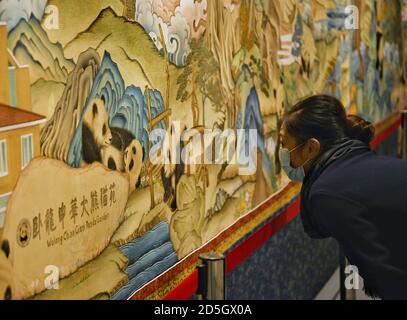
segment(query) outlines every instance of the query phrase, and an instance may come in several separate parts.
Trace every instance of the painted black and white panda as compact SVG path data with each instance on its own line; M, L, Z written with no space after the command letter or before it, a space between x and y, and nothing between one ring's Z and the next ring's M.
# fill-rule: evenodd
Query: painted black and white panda
M134 191L140 184L140 176L142 164L144 160L144 153L143 148L140 142L135 138L129 145L126 149L124 153L124 160L125 172L129 173L130 185L130 193Z
M0 254L0 300L12 300L14 296L14 285L12 271L12 267L9 260L10 250L9 242L6 240L4 240L1 245Z
M131 132L121 128L112 127L110 128L112 136L111 144L101 149L101 162L109 169L128 173L130 181L130 192L134 191L140 180L140 174L144 156L142 145L134 136Z
M102 158L101 161L104 165L110 169L119 171L124 172L124 153L126 149L135 138L132 133L124 129L114 127L110 128L112 136L111 143L101 149L101 154Z
M102 157L101 152L102 148L108 147L112 141L112 133L109 126L109 118L105 106L105 100L103 96L99 99L95 99L91 101L83 117L82 132L82 160L83 164L91 164L94 162L102 162Z
M130 183L130 191L133 191L139 182L140 175L144 154L143 149L140 142L136 139L132 133L124 129L109 126L109 117L105 105L105 99L103 95L101 98L92 100L83 118L82 133L82 159L84 165L99 162L103 164L107 167L112 170L129 173Z

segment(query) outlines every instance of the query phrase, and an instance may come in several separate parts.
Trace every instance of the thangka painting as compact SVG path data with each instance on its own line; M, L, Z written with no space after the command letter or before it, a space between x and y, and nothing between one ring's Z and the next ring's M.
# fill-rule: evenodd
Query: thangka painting
M288 184L288 178L282 173L277 155L280 144L278 132L284 114L297 100L310 94L327 93L338 97L350 113L358 114L375 123L400 107L400 94L403 88L402 43L402 2L395 0L140 0L0 0L0 299L126 299L157 277L180 263Z

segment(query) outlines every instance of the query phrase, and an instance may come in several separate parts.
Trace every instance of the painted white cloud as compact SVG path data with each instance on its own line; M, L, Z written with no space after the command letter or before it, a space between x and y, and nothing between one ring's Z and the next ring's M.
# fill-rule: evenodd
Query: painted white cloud
M142 25L145 30L150 36L154 42L158 50L162 50L163 46L161 42L159 28L160 24L163 31L164 40L169 54L170 61L179 66L185 65L187 56L189 53L190 29L186 18L179 12L177 12L171 16L169 22L167 23L159 16L155 12L152 0L138 0L136 10L136 21Z
M0 0L0 21L7 22L8 28L10 30L16 26L21 19L29 20L32 15L41 21L47 2L47 0Z
M190 37L190 30L187 22L185 18L181 13L177 12L174 16L171 17L169 26L168 27L168 41L170 46L172 50L176 49L175 53L174 60L179 61L181 65L185 65L190 49L189 45Z
M173 16L175 12L175 9L179 6L180 2L180 0L153 0L153 9L156 14L162 18L164 22L168 23L170 20L171 16Z
M207 5L207 1L203 0L200 2L196 2L193 0L181 0L179 7L177 7L175 12L181 14L186 20L190 28L191 37L195 38L199 38L205 30L206 13Z

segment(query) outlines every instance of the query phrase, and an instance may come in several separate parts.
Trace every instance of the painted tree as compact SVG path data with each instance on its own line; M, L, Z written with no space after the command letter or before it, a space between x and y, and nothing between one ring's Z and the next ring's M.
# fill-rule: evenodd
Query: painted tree
M199 113L198 92L200 92L203 98L202 106L206 98L210 99L211 103L215 106L215 110L218 111L222 108L223 98L221 92L221 84L218 75L219 65L212 55L211 51L205 46L203 42L196 39L191 39L190 48L191 51L187 59L187 63L177 80L178 88L177 95L177 99L183 102L191 100L191 106L193 118L193 126L196 127L199 123Z
M286 92L284 85L282 69L278 63L278 57L277 52L282 49L280 36L292 33L298 10L296 1L292 0L282 2L280 1L255 0L255 12L250 14L254 15L255 23L255 41L259 47L261 55L261 61L255 60L253 61L257 66L260 71L258 75L261 91L268 97L270 97L270 103L274 103L271 109L274 109L276 120L277 133L279 131L282 122L281 119L285 111L286 103ZM281 166L278 157L275 157L275 163L276 173L280 172ZM280 147L280 136L277 134L276 141L275 154L277 154ZM309 60L313 60L312 50L307 50L310 51Z
M208 0L207 5L207 24L204 36L204 41L206 46L211 52L219 67L218 71L221 85L220 90L226 105L228 124L229 127L234 127L235 115L233 111L235 108L235 82L232 73L231 68L234 55L240 48L239 27L238 23L239 15L239 8L235 7L234 9L226 8L223 1L215 0Z
M362 34L360 28L359 28L354 31L355 32L354 43L359 58L360 64L358 72L358 77L362 82L364 79L364 72L365 74L364 66L364 62L361 51ZM364 5L362 0L355 0L355 4L358 9L359 15L361 18L363 15Z
M262 58L263 67L265 74L268 79L279 80L279 70L277 62L277 52L280 48L280 35L278 26L279 22L278 11L276 7L280 4L278 2L263 0L256 0L255 25L256 25L254 29L256 41L258 43Z

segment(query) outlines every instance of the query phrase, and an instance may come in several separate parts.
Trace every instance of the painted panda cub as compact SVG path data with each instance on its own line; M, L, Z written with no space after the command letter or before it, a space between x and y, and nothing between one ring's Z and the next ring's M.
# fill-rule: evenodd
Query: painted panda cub
M83 117L82 132L82 158L83 164L91 164L94 162L102 162L101 153L101 149L110 145L112 140L112 134L109 125L109 118L105 106L105 99L103 96L99 99L95 99L91 101Z
M8 240L4 240L1 245L0 252L0 300L12 300L14 296L14 285L12 271L12 267L9 261L10 249Z
M133 192L140 184L141 178L140 180L141 167L144 160L144 152L141 144L138 140L134 139L126 149L124 153L124 159L125 171L129 174L130 184L130 188L129 193Z
M130 184L130 192L134 191L140 180L140 174L144 155L142 145L133 135L133 134L126 130L121 128L112 127L110 128L112 135L111 144L102 148L101 152L102 160L101 162L110 169L122 172L125 172L129 174Z

